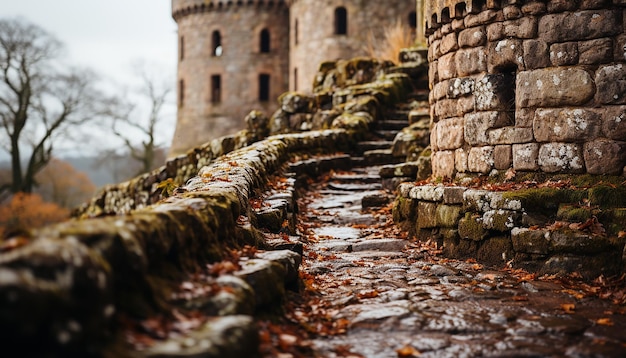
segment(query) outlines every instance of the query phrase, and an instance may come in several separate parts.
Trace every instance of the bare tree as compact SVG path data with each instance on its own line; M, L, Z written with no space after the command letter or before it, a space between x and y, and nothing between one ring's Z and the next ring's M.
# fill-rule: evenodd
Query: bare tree
M63 45L40 27L20 19L0 19L0 124L2 131L0 135L3 148L11 155L12 182L1 189L9 189L13 192L31 192L36 184L35 175L50 161L55 143L74 127L90 120L95 112L93 105L97 95L92 85L95 77L91 72L65 67L57 62Z
M137 160L140 164L137 174L145 173L153 169L164 161L164 151L162 143L158 143L156 137L157 129L163 120L163 109L169 103L172 90L171 86L151 75L147 71L143 63L134 65L141 80L141 85L134 100L144 102L144 106L149 113L141 113L138 103L131 104L122 102L110 107L114 109L112 130L114 134L120 138L129 152L132 159ZM137 143L136 136L137 132L141 137L141 143Z

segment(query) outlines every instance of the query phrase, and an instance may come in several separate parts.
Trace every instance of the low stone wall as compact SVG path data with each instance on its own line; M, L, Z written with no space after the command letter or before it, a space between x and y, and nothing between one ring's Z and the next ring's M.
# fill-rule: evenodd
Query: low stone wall
M566 274L577 272L587 279L592 279L602 274L611 276L622 272L626 266L626 251L623 256L626 239L618 234L626 225L626 211L622 208L626 195L624 188L605 185L584 189L562 189L549 187L500 192L448 185L416 185L411 182L399 185L399 193L394 210L394 221L422 239L436 239L441 246L445 255L457 258L475 258L480 262L502 267L507 264L543 274ZM581 206L580 202L588 203Z

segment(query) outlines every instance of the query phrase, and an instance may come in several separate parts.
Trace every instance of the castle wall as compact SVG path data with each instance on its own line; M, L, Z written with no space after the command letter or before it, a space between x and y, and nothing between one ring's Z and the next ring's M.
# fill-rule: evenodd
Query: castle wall
M177 125L169 156L176 156L211 139L235 132L243 128L245 115L254 108L272 114L277 108L275 98L288 89L288 19L288 9L283 1L266 1L260 0L234 3L230 1L172 0L173 15L178 24L179 54L177 89L178 104ZM259 100L259 74L270 74L269 92L265 101ZM266 28L270 35L270 52L262 53L260 46L260 32ZM220 31L222 50L221 56L215 56L213 31ZM219 102L214 102L212 76L220 75Z
M624 1L453 1L430 1L426 3L426 15L430 68L429 72L432 127L433 175L453 177L458 173L490 173L493 169L561 173L620 174L625 172L626 156L626 45Z
M291 0L290 5L290 67L289 71L290 83L290 90L311 92L314 78L321 63L325 61L351 58L366 55L366 46L371 36L377 39L382 39L384 31L397 20L408 24L410 14L416 10L415 0L394 0L378 1L356 0ZM335 8L342 6L347 10L347 34L335 35Z

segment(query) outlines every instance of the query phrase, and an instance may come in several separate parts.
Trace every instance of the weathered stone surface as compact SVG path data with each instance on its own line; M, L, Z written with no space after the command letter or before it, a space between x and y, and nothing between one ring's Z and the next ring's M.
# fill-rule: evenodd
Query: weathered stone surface
M620 19L620 12L612 10L596 10L594 11L582 11L570 13L549 14L541 17L539 21L538 32L543 40L549 43L563 42L575 40L601 38L617 34L621 28ZM575 6L575 2L567 2Z
M463 202L463 194L467 189L464 187L445 187L444 189L443 198L443 202L446 204L462 204Z
M441 150L447 150L460 148L464 142L464 132L463 128L464 120L461 116L454 118L450 118L444 119L435 124L436 129L434 129L435 137L435 146Z
M613 40L609 38L604 38L600 39L596 39L587 41L580 41L578 44L579 64L584 65L591 65L611 62L613 58Z
M581 146L576 144L566 143L547 143L540 146L538 159L538 163L542 171L549 172L580 172L584 170L584 160Z
M548 239L550 246L550 251L556 253L567 253L587 255L591 255L610 250L612 246L607 236L596 236L576 231L566 230L557 230L549 232Z
M458 149L454 152L455 167L456 171L463 173L467 171L468 169L468 151L462 148Z
M284 284L287 285L295 284L298 279L298 273L302 259L301 255L291 250L276 250L272 251L259 252L256 256L259 258L277 263L283 266L285 273L283 277Z
M533 130L530 128L526 128L510 127L511 126L499 128L488 130L488 143L492 145L506 144L525 143L533 141Z
M395 137L392 144L392 153L394 157L408 156L417 146L423 148L428 146L431 141L430 138L431 133L425 121L418 121L402 129Z
M475 147L470 149L468 157L468 168L470 172L479 172L485 174L489 173L493 169L494 161L494 147L490 146L486 146L484 147Z
M544 68L550 66L549 48L547 43L543 41L534 39L524 40L522 45L523 47L523 59L526 69L529 70Z
M455 70L458 76L467 76L480 73L487 71L487 53L485 47L474 47L476 48L461 49L456 52L456 68ZM454 77L452 76L447 78Z
M505 113L496 111L491 111L489 112L482 112L466 114L464 117L464 135L465 141L471 145L484 145L489 144L489 138L488 131L489 129L503 127L509 124L509 120Z
M482 11L477 14L473 15L469 15L465 16L465 26L469 28L470 27L493 22L500 21L504 20L502 12L491 9L487 9L489 10Z
M533 125L534 137L539 142L570 142L588 140L592 140L597 137L600 132L601 126L600 115L594 110L582 108L567 108L563 109L537 109Z
M356 243L352 245L352 252L370 251L377 250L375 251L394 252L401 251L407 244L407 240L395 239L373 239Z
M422 185L418 186L412 185L414 186L410 186L408 196L409 198L424 201L440 202L443 198L444 186L430 185Z
M252 356L258 354L258 330L252 317L240 315L224 317L212 318L199 328L155 344L142 353L143 357L159 358L163 357L176 358L202 357L213 358L230 358Z
M518 74L516 90L516 99L518 107L553 107L582 105L589 101L595 93L595 88L593 80L587 71L579 68L550 68L530 71L523 71Z
M513 91L515 87L515 76L511 73L501 73L497 74L490 74L479 77L474 84L474 90L475 106L478 111L489 111L493 110L504 111L508 111L514 108L514 95Z
M469 189L463 193L464 207L464 211L472 211L485 212L493 209L490 204L491 202L491 193L485 190Z
M515 126L522 128L532 128L536 109L534 108L517 108L515 111Z
M514 254L512 244L510 238L506 237L491 237L480 242L480 246L476 254L476 258L482 262L489 265L501 265L513 258Z
M458 220L461 214L462 209L462 205L449 205L441 204L437 206L436 213L436 219L438 227L451 228L456 228L458 224Z
M448 98L456 99L456 98L470 94L474 91L474 79L470 77L466 77L464 78L457 78L447 81L448 85L448 89L447 94Z
M417 209L417 228L420 229L432 228L437 227L437 210L438 204L430 202L419 201Z
M504 18L508 20L520 18L522 15L521 9L517 6L513 5L508 5L510 6L506 6L502 9L503 11Z
M593 256L584 256L568 254L561 254L550 257L539 270L539 274L550 274L565 275L572 272L577 272L581 274L584 279L590 280L596 278L601 275L609 276L613 275L620 270L620 266L615 264L617 252L612 252Z
M386 165L380 168L379 174L382 178L401 177L413 177L417 176L418 166L416 162L407 162L394 165Z
M241 270L235 272L235 276L239 277L251 286L255 293L255 299L257 307L263 307L281 301L284 295L285 290L284 283L284 279L286 275L286 270L284 266L272 261L261 259L252 259L243 262Z
M443 56L438 59L438 63L437 67L439 80L443 80L452 78L457 76L455 56L457 52L453 52Z
M514 67L519 70L524 70L525 68L523 60L523 55L522 40L516 39L506 39L488 43L488 73L496 73L499 69L511 67Z
M459 115L464 115L468 113L473 112L475 109L475 100L473 96L464 96L466 97L461 97L457 99L456 98L457 106L457 113L459 113Z
M521 9L522 13L526 15L540 15L546 12L546 4L542 2L538 1L529 1L522 4Z
M596 98L600 103L607 104L622 104L626 103L626 67L624 64L618 63L620 64L601 66L596 73L595 80L597 88Z
M484 26L480 26L467 29L460 32L458 38L458 43L461 48L467 47L471 47L473 48L477 47L482 46L486 43L486 31Z
M512 147L509 145L497 145L494 149L494 168L500 170L505 170L512 167Z
M605 113L602 117L602 132L604 136L610 139L619 140L624 140L626 137L626 106L604 106Z
M482 218L482 222L485 229L498 231L502 232L506 232L511 230L518 225L522 215L515 211L499 209L497 210L490 210L484 213Z
M487 26L487 37L488 41L497 41L506 38L528 39L536 37L537 33L537 19L533 17L525 17L517 19L512 19L507 21L494 23ZM521 13L516 14L521 16Z
M528 143L526 144L515 144L512 146L513 162L513 167L515 170L528 171L535 171L539 169L538 159L539 151L539 144L535 143Z
M453 177L455 170L455 151L437 151L432 153L432 161L433 175L436 177Z
M620 175L624 166L626 165L626 141L616 141L605 139L599 139L584 143L584 155L585 165L588 173L593 174L606 175L604 174L616 175ZM626 137L622 138L626 140Z
M430 101L432 104L432 100L440 100L447 97L448 95L450 84L450 80L443 80L443 81L436 83L433 87L429 94L431 97L431 101Z
M513 228L511 232L511 236L513 247L516 252L531 254L548 255L550 246L548 240L549 232L544 230L532 230L525 228Z
M429 62L428 72L428 76L429 82L431 85L440 81L438 68L439 70L439 62L436 60L432 60L434 61Z
M446 54L452 51L456 51L458 49L457 34L453 32L444 36L440 44L440 50L442 54Z
M459 115L456 101L452 99L444 99L436 102L434 106L434 114L435 120L441 120L439 119L454 117Z
M488 236L488 232L485 228L483 224L483 220L482 216L478 215L467 215L459 221L458 228L458 232L459 236L463 239L467 239L477 241L483 240Z
M579 58L578 43L576 42L567 42L563 43L557 43L550 46L550 60L553 66L560 66L573 65L578 63Z

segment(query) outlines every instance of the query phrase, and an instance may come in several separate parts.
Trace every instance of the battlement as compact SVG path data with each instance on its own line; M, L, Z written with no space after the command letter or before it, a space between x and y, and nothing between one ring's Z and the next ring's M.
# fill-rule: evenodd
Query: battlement
M508 1L488 0L426 0L424 8L424 20L425 18L427 32L432 32L443 24L451 22L455 18L460 19L469 13L474 14L489 9L497 9L502 7Z
M281 9L286 7L286 0L172 0L172 16L177 21L182 17L191 14L215 11L225 11L241 7L256 7L279 8Z

